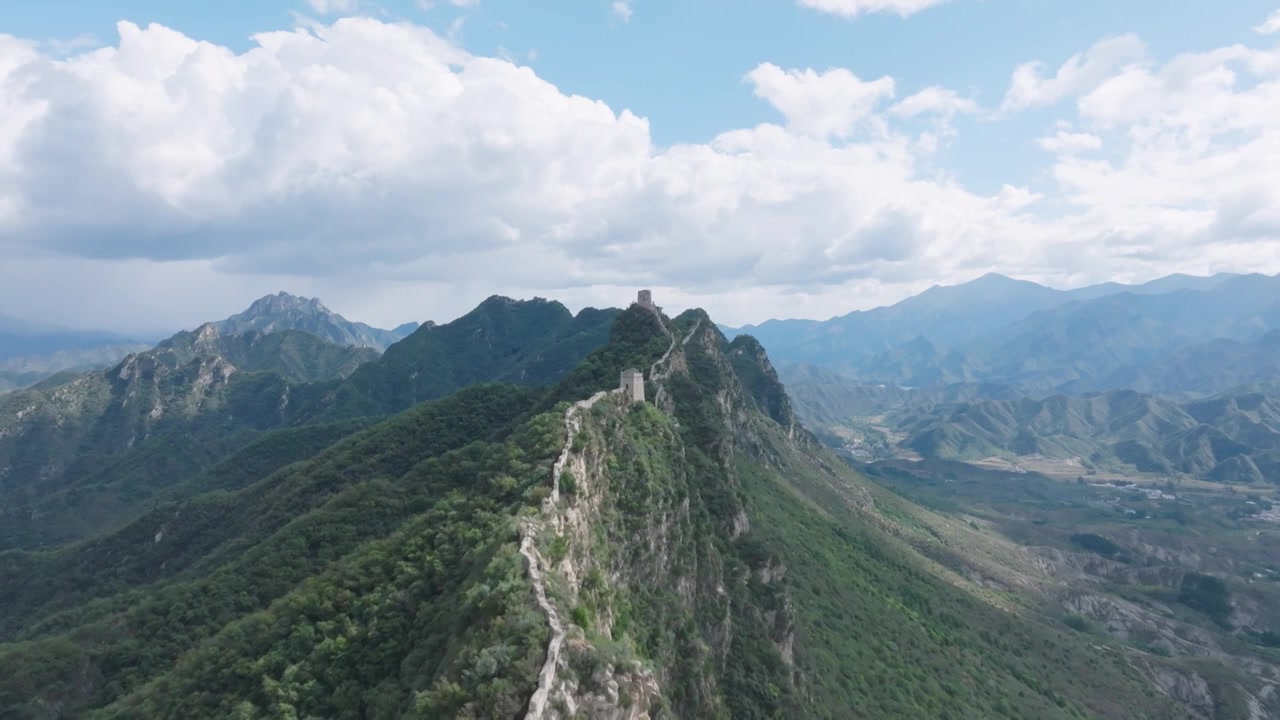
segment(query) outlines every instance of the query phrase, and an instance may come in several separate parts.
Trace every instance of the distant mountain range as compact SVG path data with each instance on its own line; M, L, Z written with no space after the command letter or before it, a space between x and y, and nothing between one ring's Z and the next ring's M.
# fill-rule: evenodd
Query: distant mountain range
M65 371L85 371L117 362L127 354L146 349L155 343L145 339L98 331L83 331L39 325L0 315L0 394L31 385L55 373Z
M0 315L0 363L15 359L91 350L102 347L144 344L147 339L106 332L76 330L40 325Z
M773 320L737 328L723 328L727 335L751 334L766 347L777 364L801 361L834 367L856 367L921 336L940 347L960 346L1042 310L1074 302L1083 302L1121 293L1136 295L1162 294L1182 290L1209 290L1240 276L1228 273L1204 277L1175 274L1140 285L1108 283L1064 291L992 273L956 286L936 286L895 304L866 311L856 311L824 321L806 320Z
M1182 404L1129 390L1115 390L1076 397L1058 395L1041 400L974 400L961 403L900 409L888 415L884 422L907 435L901 445L930 458L970 460L999 456L1034 456L1080 460L1083 467L1126 468L1142 472L1248 484L1267 482L1280 483L1280 393L1242 391Z
M31 386L59 372L84 372L109 367L130 354L145 351L156 344L109 333L46 329L0 316L0 394ZM369 348L379 352L418 329L418 323L408 323L391 330L375 328L362 323L349 321L328 309L317 298L303 298L282 292L258 299L245 311L211 325L225 336L253 332L264 335L287 330L303 331L336 345Z
M1058 392L1073 393L1130 387L1190 397L1220 392L1242 383L1267 381L1280 375L1280 336L1271 333L1280 328L1280 277L1221 274L1205 278L1177 275L1137 286L1108 284L1064 292L992 274L955 287L937 287L889 307L854 313L827 321L774 321L734 331L752 333L782 365L801 363L822 366L863 382L916 387L948 386L957 383L987 383L1011 387L1024 394L1041 397Z
M904 408L932 408L942 404L962 402L981 398L1000 399L1015 399L1021 396L1010 386L991 383L962 383L922 388L876 383L864 383L819 366L801 363L781 366L779 373L798 416L805 425L815 428L843 424L885 414Z

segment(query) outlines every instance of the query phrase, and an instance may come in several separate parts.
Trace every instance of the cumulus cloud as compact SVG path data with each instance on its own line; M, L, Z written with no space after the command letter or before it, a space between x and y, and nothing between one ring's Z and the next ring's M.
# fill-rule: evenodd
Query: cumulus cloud
M1253 29L1260 34L1269 34L1280 33L1280 10L1276 10L1265 20Z
M976 113L979 108L974 100L960 96L955 91L937 86L933 86L918 92L897 103L890 109L891 113L901 117L913 117L925 114L933 114L948 116L963 113Z
M1020 110L1050 104L1088 92L1119 67L1142 58L1145 53L1145 45L1137 36L1130 34L1101 40L1085 52L1071 56L1050 78L1043 75L1044 65L1040 62L1025 62L1015 70L1003 103L1004 110Z
M796 0L801 6L824 12L851 18L867 13L880 13L884 12L895 13L904 17L936 5L941 4L947 0Z
M900 120L973 111L973 103L943 88L928 88L893 105L894 79L863 80L848 70L787 69L763 63L745 76L755 94L781 112L785 123L727 129L706 143L655 146L646 119L586 97L570 95L514 62L470 54L428 28L345 17L331 23L255 36L253 48L241 53L164 28L120 23L117 44L57 59L34 43L0 35L0 302L55 296L49 277L111 294L93 312L131 302L153 314L180 311L137 299L148 282L165 292L169 267L187 288L208 284L217 298L279 287L324 297L342 311L372 320L447 319L490 293L554 296L585 304L618 304L638 285L658 289L669 305L702 304L727 323L798 313L829 315L853 301L891 300L935 282L961 281L993 269L1047 281L1106 279L1118 272L1156 274L1248 258L1251 267L1265 267L1279 193L1269 159L1280 156L1275 53L1235 48L1176 58L1162 65L1126 60L1095 72L1084 52L1065 75L1090 75L1053 94L1077 97L1074 134L1097 136L1109 151L1104 157L1077 154L1090 141L1055 137L1052 188L1008 186L986 195L921 170L918 140L894 124Z
M819 73L811 69L785 70L770 63L763 63L746 75L746 80L753 85L755 95L769 103L785 117L789 129L815 138L848 137L862 121L873 118L880 103L894 96L894 80L887 76L871 81L863 81L847 69L838 68Z
M1234 258L1235 268L1274 272L1280 257L1280 177L1275 174L1273 158L1280 157L1280 126L1274 121L1280 110L1280 48L1267 51L1234 46L1201 52L1180 54L1161 64L1145 62L1128 65L1105 77L1077 101L1078 120L1097 140L1063 143L1049 149L1059 153L1052 171L1064 200L1081 210L1070 220L1136 257L1154 258L1165 264L1189 263L1205 257ZM1106 158L1075 156L1081 145L1102 145L1114 151Z

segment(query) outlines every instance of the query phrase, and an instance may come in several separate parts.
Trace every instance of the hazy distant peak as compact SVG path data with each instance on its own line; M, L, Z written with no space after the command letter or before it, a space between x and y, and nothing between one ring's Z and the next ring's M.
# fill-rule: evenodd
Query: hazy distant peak
M283 291L257 299L247 310L214 324L219 331L226 333L241 333L249 331L268 333L290 330L298 330L310 333L335 344L371 348L381 351L416 330L417 323L409 323L392 330L378 329L362 323L350 321L326 307L319 298L301 297Z

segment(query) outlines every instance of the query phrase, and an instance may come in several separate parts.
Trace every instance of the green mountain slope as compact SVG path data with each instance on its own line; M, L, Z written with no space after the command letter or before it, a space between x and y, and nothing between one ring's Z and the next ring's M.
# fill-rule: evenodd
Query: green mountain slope
M576 317L558 303L492 299L457 321L439 326L425 326L380 357L370 348L334 345L310 333L296 330L226 334L210 323L193 332L180 333L147 352L133 355L111 370L45 382L33 389L0 397L0 518L0 547L48 547L85 537L129 518L159 497L194 488L191 481L262 433L282 428L335 423L362 417L383 418L425 400L439 398L476 382L507 381L528 386L555 382L607 338L613 310L585 310Z
M29 387L56 373L67 371L88 372L115 365L129 354L146 352L154 343L143 343L107 333L42 330L0 317L0 393ZM256 300L247 310L211 325L224 337L249 334L268 337L287 331L301 331L337 345L372 349L372 354L359 356L365 360L416 330L418 323L409 323L390 330L374 328L363 323L351 322L327 309L318 299L299 298L282 292ZM314 368L291 368L310 378L346 376L349 372L326 371ZM295 359L306 359L305 352L295 352ZM308 350L295 340L298 351Z
M340 377L377 356L368 349L335 346L307 333L222 335L209 324L197 331L180 333L150 351L131 355L114 368L0 397L0 509L7 521L0 525L0 547L54 544L79 538L108 526L159 491L191 477L260 432L284 423L291 384Z
M29 387L58 373L65 372L83 373L113 365L131 353L142 352L153 346L149 343L131 342L120 342L87 348L59 350L48 354L20 356L0 360L0 394Z
M1261 337L1249 342L1221 338L1176 349L1146 363L1125 366L1094 380L1066 385L1064 391L1070 392L1127 388L1150 393L1199 397L1221 393L1240 386L1277 380L1280 369L1280 330L1271 330Z
M441 398L463 387L478 382L507 382L527 386L551 385L575 368L583 357L603 344L609 336L609 327L619 311L587 308L575 316L559 302L542 300L519 301L493 295L469 313L445 325L426 325L388 349L378 361L354 372L350 378L328 390L315 404L298 408L298 422L364 416L384 416L406 409L421 401Z
M409 410L331 445L309 460L278 469L244 463L246 476L225 478L219 490L159 508L116 533L51 553L0 553L0 705L21 718L80 717L584 717L1169 718L1189 715L1148 681L1151 663L1121 646L1101 646L1046 619L1036 598L991 591L985 578L1012 573L986 535L902 501L868 483L801 429L766 356L750 337L728 342L704 313L691 310L672 321L634 305L613 322L608 341L553 387L536 393L509 386L477 386ZM619 371L631 367L645 371L647 402L635 403L616 389Z
M926 457L975 460L994 456L1041 456L1082 461L1085 467L1125 467L1144 472L1186 476L1247 484L1278 481L1271 471L1280 453L1280 403L1275 396L1257 392L1241 392L1184 404L1127 390L1072 397L1058 395L1042 400L1023 399L1014 401L981 400L931 407L904 408L889 415L886 421L907 436L902 444Z

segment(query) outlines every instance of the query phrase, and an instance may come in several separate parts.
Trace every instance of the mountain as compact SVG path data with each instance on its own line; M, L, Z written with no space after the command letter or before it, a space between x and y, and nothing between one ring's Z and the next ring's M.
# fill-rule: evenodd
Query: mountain
M851 373L865 380L897 384L929 385L979 381L1011 385L1028 394L1039 395L1090 387L1111 388L1126 377L1140 375L1145 367L1156 373L1195 346L1216 341L1259 342L1271 330L1280 328L1280 277L1245 275L1226 279L1205 290L1182 290L1161 294L1118 293L1091 300L1066 302L988 331L976 340L945 350L921 337L865 362ZM1275 377L1278 369L1262 356L1263 365L1237 369L1235 375L1250 379ZM1197 381L1201 387L1213 384L1201 378L1190 386L1164 386L1174 392L1190 392Z
M419 402L443 397L465 386L480 382L507 382L528 386L550 385L572 370L588 353L606 342L618 309L585 308L576 316L560 303L539 298L523 301L492 295L471 312L445 325L426 324L388 349L378 361L353 373L351 377L331 390L315 405L300 409L300 416L310 422L320 418L385 415L404 410Z
M1242 682L1233 667L1207 657L1189 665L1071 630L1050 609L1052 580L1029 556L969 524L925 510L867 482L799 427L766 353L752 337L725 338L701 310L670 318L635 304L614 317L608 339L548 389L478 384L407 409L289 466L267 471L248 463L227 468L229 488L155 508L123 528L55 553L0 553L0 704L21 717L372 717L697 718L864 717L1109 718L1200 717L1158 683ZM631 367L644 371L644 402L617 388L620 372ZM506 345L486 340L472 348L472 358L496 368ZM1243 696L1268 713L1275 704L1259 691Z
M987 334L1039 312L1072 302L1083 302L1121 293L1136 295L1163 294L1184 289L1208 291L1239 277L1225 273L1207 277L1174 275L1136 286L1111 283L1064 291L992 273L956 286L937 286L890 306L854 312L822 322L809 320L771 320L759 325L726 330L727 334L748 333L756 337L778 362L803 362L856 372L882 354L922 337L941 350L949 349L980 342Z
M78 373L90 371L115 364L129 354L148 350L153 344L137 342L123 342L85 348L60 350L44 355L17 356L0 361L0 394L28 387L58 373L65 372Z
M43 356L61 352L93 350L99 348L124 345L135 345L141 343L141 339L107 332L72 330L35 324L0 315L0 362L17 358Z
M115 365L127 355L151 349L155 342L144 342L109 333L45 329L0 316L0 394L31 386L59 372L87 372ZM281 292L258 299L245 311L211 325L225 336L253 333L264 336L287 330L304 331L337 345L368 348L380 351L412 333L419 327L419 323L407 323L392 330L383 330L347 320L329 310L317 299L300 298Z
M883 384L863 384L822 367L805 363L779 366L779 374L797 414L806 427L815 428L847 422L852 419L880 415L906 404L918 392L913 389Z
M276 373L291 383L309 383L347 377L364 364L378 359L379 354L371 348L333 343L308 332L290 329L265 332L241 331L230 334L218 329L218 324L208 323L193 331L183 331L159 344L145 355L170 369L187 365L202 357L218 356L243 371Z
M208 324L193 332L182 332L149 351L130 355L110 370L47 380L33 388L0 397L0 511L6 519L0 532L0 548L17 544L63 542L107 526L158 492L198 472L221 454L236 449L259 433L282 425L287 419L291 386L342 377L377 356L371 349L336 346L306 332L223 334Z
M980 400L921 409L901 409L891 414L885 421L907 436L902 445L926 457L950 459L980 459L996 456L1034 456L1076 461L1084 467L1116 468L1237 483L1280 482L1280 397L1251 391L1182 404L1125 389L1077 397L1055 396L1041 400L1024 399L1012 401Z
M0 315L0 394L27 387L58 372L80 372L103 367L117 362L130 353L147 349L154 343L108 332L71 330L34 324Z
M921 335L940 343L955 344L969 340L986 331L1021 318L1029 313L1064 301L1064 293L1029 282L1013 279L993 273L961 285L948 287L936 286L891 306L855 312L823 322L790 320L770 320L758 326L749 326L733 331L754 335L779 361L799 361L835 367L853 366Z
M1073 393L1120 388L1129 388L1144 392L1177 396L1201 397L1227 391L1235 387L1276 380L1280 372L1280 330L1271 330L1252 342L1221 338L1174 349L1144 363L1124 366L1093 380L1068 384L1062 389Z
M556 382L606 339L616 310L584 310L576 317L559 303L491 298L472 312L446 325L427 324L380 356L371 348L339 346L306 331L226 333L216 323L178 334L149 351L132 355L111 369L85 375L51 378L31 389L0 396L0 547L45 547L82 538L131 517L162 496L193 490L192 481L264 434L288 428L342 424L361 418L383 418L425 400L441 398L471 384L501 380L530 387Z
M1012 387L988 383L959 383L926 387L913 387L861 382L822 367L805 364L780 365L779 374L797 415L806 427L817 429L832 426L843 426L909 408L919 411L942 405L969 401L981 398L1011 400L1020 397Z
M373 348L381 351L412 333L418 327L417 323L408 323L391 330L377 329L363 323L349 321L325 307L318 298L303 298L280 292L257 299L247 310L214 324L222 333L233 334L253 331L268 333L284 330L302 330L338 345Z

